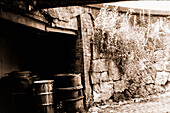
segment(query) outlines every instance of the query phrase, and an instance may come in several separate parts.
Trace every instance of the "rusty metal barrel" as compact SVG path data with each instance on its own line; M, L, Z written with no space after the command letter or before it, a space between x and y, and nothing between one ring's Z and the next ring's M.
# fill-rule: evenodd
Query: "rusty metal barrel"
M33 86L33 92L35 105L34 105L36 109L34 111L37 113L54 113L53 102L53 84L54 80L40 80L38 81L34 81Z
M74 99L83 95L82 90L83 86L81 85L79 86L73 87L59 88L55 88L55 92L58 99L63 100L70 99Z
M18 93L23 92L21 93L25 92L29 92L31 88L32 82L31 71L17 71L10 73L9 76L11 84L11 87L14 93Z
M84 112L84 108L83 101L84 96L79 96L81 97L78 97L74 99L68 99L63 101L63 111L66 112Z
M83 90L82 92L83 87L81 83L81 74L58 74L54 76L54 97L55 105L57 106L62 103L62 105L58 108L57 109L61 110L63 112L82 112L84 111L83 96Z
M81 74L72 74L68 73L70 74L56 74L54 77L55 82L54 80L54 86L57 88L61 88L72 87L76 87L82 85L81 80Z
M32 89L31 91L32 82L31 71L16 71L14 72L13 72L9 74L10 86L10 94L12 98L11 99L11 111L14 113L24 113L22 112L26 113L33 112L31 111L32 109Z

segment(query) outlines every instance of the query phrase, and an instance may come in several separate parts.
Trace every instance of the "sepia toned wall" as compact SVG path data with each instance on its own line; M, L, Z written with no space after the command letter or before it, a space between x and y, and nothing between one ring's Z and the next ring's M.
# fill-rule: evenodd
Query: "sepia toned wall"
M143 98L153 94L162 93L170 90L169 84L168 86L170 74L168 68L170 64L169 59L169 43L170 45L169 36L169 29L170 27L168 15L160 16L162 15L155 15L150 17L146 11L147 15L142 15L143 21L142 23L139 22L141 14L135 12L133 15L127 16L127 10L123 12L122 11L118 12L118 17L114 18L116 14L109 19L110 15L115 7L114 6L110 6L105 9L101 9L101 11L97 21L100 21L96 27L94 36L93 41L93 47L94 47L93 51L92 70L93 73L91 74L94 86L93 93L95 102L104 101L110 98L115 101L119 101L126 100L137 97L141 97ZM157 36L161 39L156 41L156 45L154 49L153 56L148 56L147 52L142 54L138 56L139 59L150 58L143 62L146 63L146 67L142 69L142 63L139 63L140 67L134 67L139 65L135 60L133 54L129 55L129 58L132 58L133 60L128 59L117 53L124 51L128 46L130 50L127 51L136 50L128 45L132 43L125 43L128 41L126 37L130 36L129 39L135 40L138 32L132 30L136 27L142 26L144 29L148 24L150 20L152 28L151 27L149 38L152 38L156 40ZM121 49L116 52L115 49L114 44L117 40L113 39L118 39L118 43L120 43L119 47L123 46L126 47ZM145 34L138 38L144 40L143 37L144 36L146 39L148 30L140 30ZM129 24L123 23L123 18L127 19ZM152 66L148 68L147 66L150 65L149 62L152 62ZM154 35L153 29L158 30ZM147 47L152 47L152 42L149 42L150 46ZM120 20L118 21L115 20L120 16ZM127 63L122 69L123 63ZM123 57L127 60L124 62L121 62L124 60ZM122 8L118 8L119 11ZM117 22L116 25L114 22ZM141 50L136 51L140 52ZM111 34L115 33L115 35Z
M53 28L59 28L71 30L75 31L77 33L76 36L66 35L62 35L50 33L43 35L38 35L35 33L34 39L21 39L24 34L20 35L18 39L15 37L11 40L12 35L16 36L16 34L11 35L11 32L9 36L7 31L5 35L1 33L0 46L1 64L0 71L1 77L10 72L14 70L21 70L25 66L27 66L23 69L32 69L35 71L41 71L45 70L47 72L44 74L49 74L53 75L56 73L81 73L86 106L89 107L95 102L102 102L107 100L111 98L115 101L119 101L136 97L140 96L142 97L157 93L165 92L167 89L165 88L168 81L170 81L170 60L169 56L170 52L165 55L163 49L159 49L155 51L156 61L155 59L154 69L156 69L156 73L154 76L147 73L139 78L135 75L128 79L122 75L120 65L115 62L115 58L117 61L119 56L113 58L109 56L106 51L101 50L101 42L105 38L103 29L99 27L99 33L95 33L96 28L94 22L98 15L101 10L93 7L87 7L74 6L70 7L64 7L44 9L40 11L33 11L32 14L28 14L27 16L32 17L42 22L48 23L46 27L49 26ZM142 78L145 82L136 83L138 82L131 83L130 79L135 79L137 80ZM25 48L21 49L15 49L17 44L17 48L20 48L27 43ZM165 17L152 17L156 20ZM169 38L169 35L166 35L161 38ZM28 51L25 51L23 57L23 51L27 48ZM140 87L141 84L146 87ZM62 46L58 45L62 42ZM145 19L148 19L147 15ZM57 53L59 55L53 55ZM29 35L27 38L32 36ZM167 22L169 21L167 18Z

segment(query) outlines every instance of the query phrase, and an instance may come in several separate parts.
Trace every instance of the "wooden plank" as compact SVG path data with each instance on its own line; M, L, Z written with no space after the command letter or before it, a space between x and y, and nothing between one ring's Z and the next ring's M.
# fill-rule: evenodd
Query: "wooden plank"
M46 27L46 31L48 32L52 32L61 33L73 35L77 35L76 31L70 30L59 28L50 27Z
M88 108L93 104L92 88L91 83L91 79L89 73L90 69L91 54L89 51L90 47L90 40L89 36L92 36L92 34L91 34L93 30L93 25L91 17L89 14L80 14L82 15L78 16L78 23L79 31L79 35L78 35L81 40L82 40L83 48L83 74L82 78L84 86L84 90L85 102L85 107ZM87 51L87 47L89 48ZM90 55L88 55L86 54L90 54Z
M2 10L4 9L0 9L0 18L1 18L12 21L13 22L25 25L30 27L37 28L37 29L45 31L45 23L37 21L28 17L23 16L15 13L4 11Z
M74 35L78 35L76 33L76 29L75 31L70 29L59 28L51 27L45 27L48 25L44 22L42 22L33 18L25 16L11 12L3 11L3 9L0 9L0 18L1 18L17 23L30 27L31 27L44 31L51 32L62 33Z
M51 1L47 0L35 0L34 5L36 6L33 6L37 9L50 8L58 7L67 6L73 6L80 5L78 6L89 4L97 4L101 3L116 2L121 0L64 0L60 1L62 0L49 0ZM126 1L124 0L122 0L122 1Z

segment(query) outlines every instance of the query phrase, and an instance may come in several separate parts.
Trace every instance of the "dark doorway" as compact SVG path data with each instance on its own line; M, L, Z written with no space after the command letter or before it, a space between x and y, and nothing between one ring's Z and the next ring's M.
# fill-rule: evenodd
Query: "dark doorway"
M57 33L47 32L28 27L18 24L5 20L1 19L0 22L1 26L0 27L0 55L1 63L0 70L1 76L12 71L19 70L27 70L31 71L36 74L39 74L43 79L47 79L54 75L58 73L73 73L74 71L74 67L73 67L75 60L75 48L76 40L77 36L59 33Z

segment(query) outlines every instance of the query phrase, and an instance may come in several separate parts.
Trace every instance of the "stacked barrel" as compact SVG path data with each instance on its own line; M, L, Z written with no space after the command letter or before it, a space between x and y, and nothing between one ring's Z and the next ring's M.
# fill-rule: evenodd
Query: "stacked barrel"
M14 72L9 75L11 84L11 94L10 92L12 99L12 113L48 113L69 112L82 112L84 111L83 96L83 90L82 92L83 87L81 81L81 75L79 74L58 74L54 76L54 80L41 80L36 76L30 76L33 74L29 71L17 71L15 72Z
M83 87L81 83L81 75L79 74L56 74L54 78L54 96L55 108L57 108L57 111L62 112L83 112L84 110L83 100L83 96L82 89Z
M54 113L53 100L53 81L55 80L40 80L38 81L34 81L33 87L34 101L35 111L33 112L38 113Z
M16 72L12 72L9 76L10 80L10 92L12 99L11 104L11 108L12 106L11 111L14 113L28 113L32 111L29 111L33 108L31 108L32 102L32 87L31 89L32 81L31 72L29 71L14 71Z

